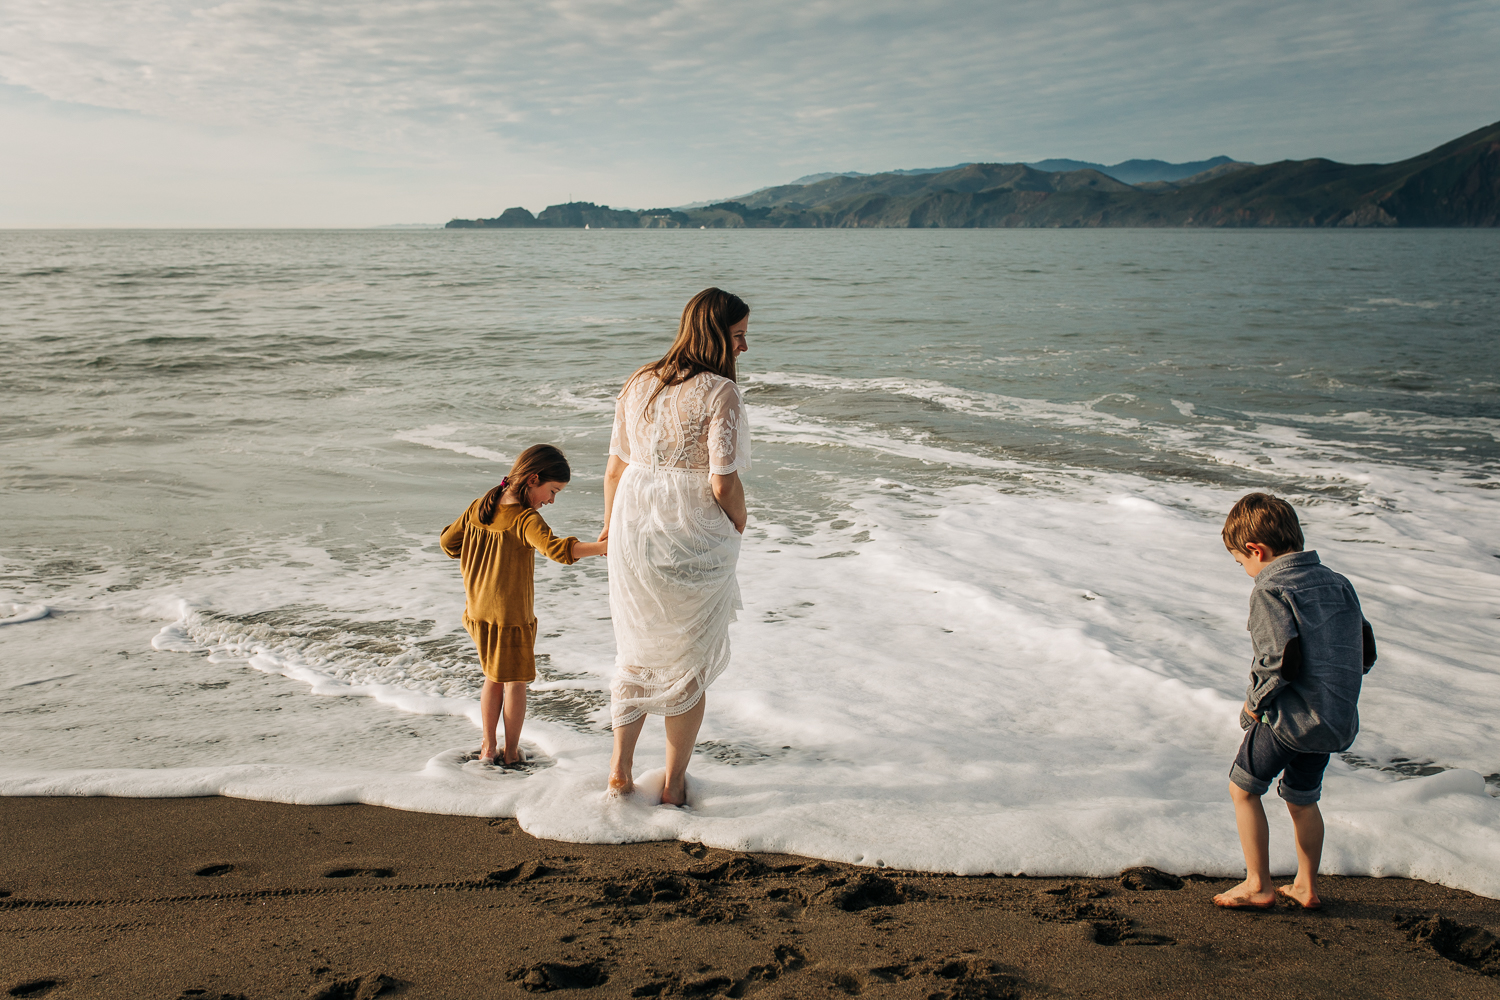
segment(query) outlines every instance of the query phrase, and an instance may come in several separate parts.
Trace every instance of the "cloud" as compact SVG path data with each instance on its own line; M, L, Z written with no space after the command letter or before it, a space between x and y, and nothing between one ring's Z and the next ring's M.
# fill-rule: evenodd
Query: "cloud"
M501 164L509 172L555 173L562 185L593 175L608 177L611 191L585 194L641 205L729 193L810 170L935 165L965 159L1030 159L1058 155L1110 160L1140 155L1188 159L1223 153L1259 160L1320 155L1361 161L1405 156L1488 122L1500 101L1500 82L1489 66L1500 45L1500 24L1489 2L1189 0L1124 5L1088 0L1049 2L759 0L756 4L694 0L543 0L369 0L312 4L266 0L9 0L0 32L0 79L52 100L124 111L188 128L241 130L307 146L337 147L420 172Z

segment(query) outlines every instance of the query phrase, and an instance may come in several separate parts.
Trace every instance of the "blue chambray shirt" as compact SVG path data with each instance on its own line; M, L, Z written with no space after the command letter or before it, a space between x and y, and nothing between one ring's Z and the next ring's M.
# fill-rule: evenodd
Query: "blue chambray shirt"
M1255 578L1247 627L1251 634L1254 656L1246 701L1251 713L1270 726L1277 740L1293 750L1315 753L1336 752L1349 748L1358 733L1357 702L1363 678L1374 658L1373 638L1367 655L1364 637L1368 629L1355 590L1346 578L1322 565L1316 551L1287 553L1270 562ZM1290 658L1286 650L1297 639ZM1300 645L1300 669L1295 648ZM1242 726L1250 723L1242 713Z

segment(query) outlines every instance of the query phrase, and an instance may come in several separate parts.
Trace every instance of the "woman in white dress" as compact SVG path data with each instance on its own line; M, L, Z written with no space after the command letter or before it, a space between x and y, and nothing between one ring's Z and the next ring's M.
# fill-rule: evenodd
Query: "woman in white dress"
M605 483L605 510L610 604L617 645L616 676L611 688L614 747L609 787L615 795L633 792L633 753L647 714L663 715L667 740L664 804L686 803L686 771L704 714L706 689L729 663L728 626L741 606L735 570L747 513L740 473L750 467L749 431L736 378L736 357L747 349L748 306L736 296L712 287L696 295L684 309L676 339L665 357L636 371L618 396Z

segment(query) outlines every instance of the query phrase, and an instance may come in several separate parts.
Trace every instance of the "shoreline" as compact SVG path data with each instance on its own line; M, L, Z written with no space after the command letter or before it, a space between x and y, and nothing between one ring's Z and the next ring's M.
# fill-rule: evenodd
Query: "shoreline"
M544 841L523 833L514 820L432 815L361 805L303 806L206 796L180 799L0 798L0 987L14 996L401 997L506 996L565 988L590 997L872 995L896 997L1150 996L1281 995L1293 983L1311 995L1495 997L1500 991L1500 901L1441 886L1399 878L1325 877L1325 910L1308 914L1283 903L1264 913L1217 911L1209 899L1238 879L1138 873L1130 879L961 876L873 869L783 855L741 854L673 840L612 846Z

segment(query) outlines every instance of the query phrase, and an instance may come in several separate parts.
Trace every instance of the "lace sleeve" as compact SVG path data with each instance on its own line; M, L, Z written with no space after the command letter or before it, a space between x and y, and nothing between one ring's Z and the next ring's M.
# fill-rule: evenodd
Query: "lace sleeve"
M625 397L628 387L628 383L617 398L608 454L618 457L627 463L631 462L628 431L625 425Z
M735 383L725 380L714 392L709 401L709 430L708 434L709 470L712 474L724 475L747 470L751 467L750 433L741 391Z

